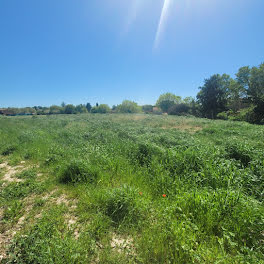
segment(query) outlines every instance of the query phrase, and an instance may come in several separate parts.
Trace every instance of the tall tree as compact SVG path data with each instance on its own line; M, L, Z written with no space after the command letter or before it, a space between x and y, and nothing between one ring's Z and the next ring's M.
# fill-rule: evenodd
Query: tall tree
M84 104L80 104L75 107L77 108L75 108L77 113L87 113L87 109L85 105Z
M92 107L90 103L87 103L86 106L87 111L90 112Z
M63 111L63 107L59 106L54 105L50 106L49 111L50 114L61 114Z
M215 119L218 113L219 113L226 110L227 104L227 90L229 86L230 81L230 77L226 74L222 75L216 74L207 79L205 79L205 81L204 86L200 87L200 91L197 96L198 102L200 103L201 107L202 113L205 117Z
M256 122L259 122L264 121L264 63L263 63L258 67L253 67L251 70L250 81L250 85L248 90L248 94L251 100L255 106L256 106L254 110L256 117Z
M91 109L91 113L98 113L102 114L109 113L111 112L111 108L106 104L101 104L97 106L96 106Z
M65 106L65 111L64 109L65 114L75 114L76 112L75 106L71 104L69 104Z
M244 89L246 92L250 87L250 82L251 70L249 66L244 66L239 69L237 74L236 75L236 79L237 81Z
M167 113L171 107L175 105L175 104L179 104L182 103L182 100L180 96L177 96L171 93L167 93L160 95L160 96L157 101L156 104L162 111Z
M136 113L140 111L140 107L135 102L127 100L124 100L121 105L118 105L117 107L117 111L121 113Z
M258 67L254 67L251 69L251 73L249 81L250 84L248 90L248 95L253 99L251 100L255 103L257 103L264 100L264 63L263 63Z
M245 89L237 80L231 79L230 82L228 89L228 107L235 112L236 112L240 109L241 109L242 104L242 100L245 96Z

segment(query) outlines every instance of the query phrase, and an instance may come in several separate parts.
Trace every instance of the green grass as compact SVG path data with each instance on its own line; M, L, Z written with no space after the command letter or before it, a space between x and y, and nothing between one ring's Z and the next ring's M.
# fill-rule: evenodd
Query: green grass
M0 205L3 211L4 222L2 232L16 224L19 218L25 215L27 200L33 197L33 204L25 222L10 244L3 263L178 263L264 263L264 208L263 204L264 192L264 127L241 122L221 121L214 121L189 117L139 115L85 115L21 117L0 117L0 162L8 161L11 166L18 164L23 160L27 169L15 175L21 182L0 183ZM118 250L112 243L114 235L131 239L131 245ZM74 218L73 225L68 224L70 217Z

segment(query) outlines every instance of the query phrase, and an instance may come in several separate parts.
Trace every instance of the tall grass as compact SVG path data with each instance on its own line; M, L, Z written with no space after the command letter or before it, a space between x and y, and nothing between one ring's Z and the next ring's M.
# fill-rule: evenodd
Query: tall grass
M264 127L241 122L217 121L187 117L137 115L87 115L36 117L0 117L0 147L1 159L13 164L23 160L40 166L17 175L23 182L5 184L1 186L0 203L5 210L5 221L16 221L23 212L23 199L32 194L40 195L46 189L58 188L74 196L78 203L76 214L80 236L76 238L65 222L65 213L70 214L69 209L56 206L44 207L43 216L38 220L32 219L33 225L27 226L16 236L5 259L6 263L88 263L94 261L100 263L264 263L264 232L264 209L263 205L264 189ZM117 251L111 244L113 234L132 239L128 255L126 250ZM36 175L39 168L48 176L40 181ZM10 211L3 206L8 200Z

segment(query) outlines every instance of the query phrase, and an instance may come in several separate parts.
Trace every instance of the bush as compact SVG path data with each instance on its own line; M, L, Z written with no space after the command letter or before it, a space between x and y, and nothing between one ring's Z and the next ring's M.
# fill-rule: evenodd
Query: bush
M251 107L243 109L236 113L230 114L228 119L235 121L245 121L251 123L256 123L256 119L254 111L254 107Z
M217 116L218 119L227 120L228 120L228 116L227 112L220 112L222 113L218 113Z
M60 173L60 182L65 183L74 183L83 182L92 183L96 182L99 176L99 174L98 170L94 167L81 160L73 160L68 164L64 165Z

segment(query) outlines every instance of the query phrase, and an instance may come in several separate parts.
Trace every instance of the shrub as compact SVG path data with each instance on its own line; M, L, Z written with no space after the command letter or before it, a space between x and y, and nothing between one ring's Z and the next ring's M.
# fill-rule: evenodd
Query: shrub
M230 120L237 121L245 121L250 123L254 123L256 122L256 118L254 112L254 107L248 107L250 108L241 109L239 112L231 114L229 117Z
M68 164L64 165L60 173L60 181L63 183L74 183L83 182L92 183L96 182L99 176L99 174L98 170L94 167L81 160L73 160Z
M218 113L217 116L218 119L227 120L228 120L228 116L227 112L220 112L222 113Z

